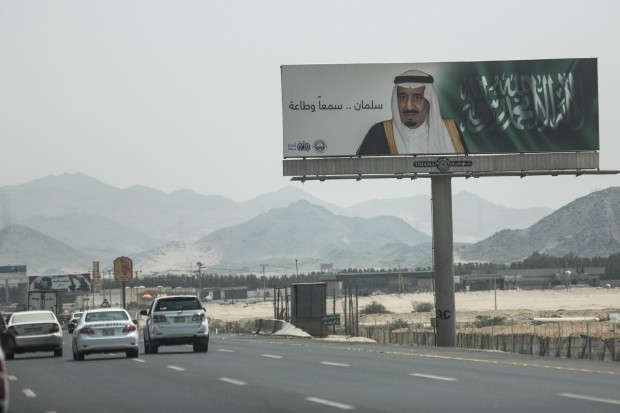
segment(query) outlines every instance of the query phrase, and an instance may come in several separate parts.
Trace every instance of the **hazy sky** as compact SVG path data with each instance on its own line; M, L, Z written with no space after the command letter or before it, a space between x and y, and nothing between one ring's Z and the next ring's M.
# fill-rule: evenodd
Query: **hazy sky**
M240 202L292 184L329 202L347 206L373 198L397 198L430 193L430 179L308 182L302 185L282 176L282 119L280 66L297 64L392 63L598 57L601 169L619 170L620 134L616 131L619 106L615 102L620 91L620 3L616 0L587 2L570 0L470 1L305 1L133 1L129 0L57 1L3 0L0 9L0 186L20 184L49 175L80 172L119 188L142 184L168 193L187 188L201 194L219 194ZM513 207L542 206L557 208L591 191L620 185L620 175L607 176L456 179L452 181L453 192L470 191L496 203Z

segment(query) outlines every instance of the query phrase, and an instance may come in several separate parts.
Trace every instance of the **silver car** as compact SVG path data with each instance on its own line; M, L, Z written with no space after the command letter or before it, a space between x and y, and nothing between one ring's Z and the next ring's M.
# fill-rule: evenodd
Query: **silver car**
M209 328L205 310L197 296L190 295L161 296L154 300L149 310L142 310L140 314L148 317L143 333L144 337L145 354L158 354L158 346L192 344L194 352L207 352L209 341Z
M139 356L139 337L136 322L132 320L127 311L121 308L105 308L103 309L94 309L85 311L80 317L72 335L72 347L73 359L77 361L84 360L85 354L100 353L108 353L125 352L127 358L134 358Z
M13 313L7 325L7 332L10 336L10 344L5 352L7 359L13 359L16 353L34 352L43 351L53 351L55 357L62 357L63 333L60 323L52 311L26 311Z

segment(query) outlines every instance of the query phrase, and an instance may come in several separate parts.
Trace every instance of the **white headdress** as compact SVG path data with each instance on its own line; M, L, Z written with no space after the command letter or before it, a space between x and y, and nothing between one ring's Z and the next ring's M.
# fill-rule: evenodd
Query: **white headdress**
M444 153L454 153L452 142L442 119L437 96L433 83L433 76L418 70L409 70L395 78L391 102L396 142L400 154ZM412 88L424 87L424 97L429 103L429 112L424 123L415 129L411 129L401 122L397 98L397 91L399 87Z

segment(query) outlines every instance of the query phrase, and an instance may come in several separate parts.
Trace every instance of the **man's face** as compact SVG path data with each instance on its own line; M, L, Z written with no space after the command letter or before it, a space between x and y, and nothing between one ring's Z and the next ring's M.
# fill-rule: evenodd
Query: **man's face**
M421 86L416 88L407 88L399 86L397 88L397 100L401 122L409 128L413 129L417 128L424 123L429 111L430 104L424 97L424 91L425 87Z

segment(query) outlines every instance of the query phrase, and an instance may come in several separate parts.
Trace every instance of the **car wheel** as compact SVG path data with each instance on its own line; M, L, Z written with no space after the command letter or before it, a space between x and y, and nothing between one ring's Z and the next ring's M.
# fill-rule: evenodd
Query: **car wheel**
M131 350L127 350L126 353L126 358L135 358L139 357L139 354L138 349L133 349Z
M84 354L79 352L77 349L76 345L75 344L72 346L73 360L76 361L83 361L84 359Z
M199 340L195 340L193 343L193 351L195 352L206 353L208 350L208 342L201 343Z
M54 357L62 357L63 351L62 347L54 350Z
M149 341L148 342L146 335L146 331L143 335L144 349L144 353L146 354L150 354L150 350Z
M149 350L150 354L158 354L158 345L151 342L149 344Z

